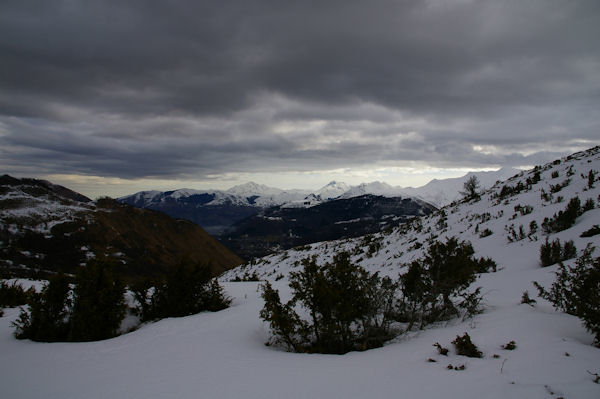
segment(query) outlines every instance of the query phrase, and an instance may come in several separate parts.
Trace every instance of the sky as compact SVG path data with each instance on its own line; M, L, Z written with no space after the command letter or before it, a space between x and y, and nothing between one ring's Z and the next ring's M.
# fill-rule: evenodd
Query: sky
M359 1L189 0L159 1L3 0L0 4L0 173L48 179L92 197L125 195L145 189L224 188L249 181L282 188L319 188L334 179L352 184L377 180L400 186L420 186L435 178L455 177L471 171L533 166L600 143L600 2L594 0L431 0Z

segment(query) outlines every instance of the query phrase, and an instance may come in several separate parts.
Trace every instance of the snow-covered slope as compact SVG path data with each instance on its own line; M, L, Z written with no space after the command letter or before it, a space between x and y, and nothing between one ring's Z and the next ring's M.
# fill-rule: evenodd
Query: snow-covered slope
M111 258L119 264L119 272L124 275L135 276L154 273L163 270L185 258L210 263L215 273L219 273L229 267L239 264L243 261L198 226L186 221L173 219L161 213L138 209L107 199L100 199L94 202L80 194L45 181L33 179L19 179L0 175L0 274L15 273L22 276L39 275L61 271L71 273L92 258Z
M555 311L547 301L537 297L532 280L548 287L553 281L557 265L544 268L540 267L540 246L546 240L574 241L580 255L588 244L600 247L600 235L581 237L582 233L600 223L600 182L597 175L600 170L600 146L528 171L524 171L484 192L479 200L458 203L388 234L377 234L356 239L314 244L267 257L228 272L220 278L224 281L240 278L258 278L278 282L280 287L284 286L291 271L299 270L302 259L316 255L319 263L330 261L337 251L349 251L354 261L371 271L394 277L405 271L407 263L422 256L430 242L453 236L472 242L478 256L490 257L498 263L498 272L481 275L473 285L481 287L485 296L486 312L470 321L457 321L401 339L399 343L385 346L390 361L395 354L394 371L399 382L379 375L372 377L382 383L385 397L391 397L394 389L404 389L413 397L570 397L592 398L600 397L600 387L589 373L600 373L600 349L591 346L594 337L584 330L579 319ZM449 359L433 356L440 363L424 366L425 358L434 353L430 346L438 340L447 345L451 339L467 331L486 356L480 361L453 356ZM542 230L543 221L564 210L571 198L579 198L581 205L593 203L594 207L585 211L571 228L547 235ZM449 370L445 376L439 372L447 364L466 363L467 371L459 376ZM526 291L539 302L533 307L520 303L521 295ZM502 351L501 342L516 340L518 349L513 352ZM591 189L588 178L591 170L595 172L596 180ZM352 387L362 393L360 383L351 383ZM375 364L373 353L369 368Z
M0 228L5 229L13 233L19 231L23 225L29 230L44 234L48 234L54 225L71 221L79 217L82 213L91 211L94 207L90 200L82 196L84 201L62 196L58 192L69 189L43 181L31 179L15 179L7 175L0 177L0 189Z
M591 346L593 338L575 317L555 311L549 303L537 297L532 280L548 287L554 280L557 265L544 268L539 266L539 249L546 236L541 229L542 222L564 208L571 198L578 197L582 204L593 199L595 207L582 214L571 228L550 235L548 239L573 240L580 254L588 243L600 247L600 235L582 238L581 233L600 223L600 181L596 180L592 189L587 186L590 170L600 171L600 147L515 176L491 188L477 201L459 203L390 233L334 242L318 243L273 255L226 273L221 278L229 295L235 298L232 307L217 313L206 313L149 324L132 333L101 342L68 344L64 343L44 344L14 340L9 323L17 317L17 309L9 309L0 321L0 398L94 398L117 397L140 398L366 398L600 398L600 386L591 374L600 373L600 349ZM287 276L303 258L315 255L320 263L330 259L336 251L349 250L354 261L368 269L396 277L405 270L404 263L421 256L429 241L450 236L471 241L478 256L492 257L498 264L498 272L482 274L473 285L482 287L486 308L484 313L465 321L455 320L402 336L378 349L342 355L294 354L264 345L269 335L268 327L257 317L262 305L257 282L228 282L236 277L256 275L272 281L284 300L289 297ZM455 355L450 342L466 331L484 355L481 360ZM519 303L525 289L539 302L533 306ZM437 342L451 349L448 357L440 355L432 345ZM504 350L501 346L515 340L516 350ZM448 365L465 366L464 370L448 369ZM539 225L536 233L530 230L533 220ZM536 182L536 171L542 180Z
M521 172L521 170L512 168L503 168L496 171L478 172L470 172L461 177L444 179L435 179L423 186L415 188L404 188L397 190L403 195L417 197L438 207L444 206L461 199L461 192L466 181L473 176L477 178L480 184L480 189L487 189L491 187L498 181L503 181Z

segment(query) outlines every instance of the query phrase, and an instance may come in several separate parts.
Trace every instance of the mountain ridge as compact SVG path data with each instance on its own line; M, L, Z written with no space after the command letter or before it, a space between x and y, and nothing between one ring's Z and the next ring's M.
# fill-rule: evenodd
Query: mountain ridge
M183 261L207 264L215 274L241 263L241 259L229 251L200 227L186 220L176 220L160 212L133 207L105 197L94 201L64 187L45 181L33 179L18 179L2 175L0 183L0 271L32 276L60 271L71 273L90 259L96 258L107 259L117 264L120 272L127 277L154 276L165 273L170 268Z
M225 196L230 195L240 197L240 203L262 207L275 206L291 206L293 202L301 202L310 196L325 201L341 197L346 198L368 194L388 196L412 196L431 203L438 208L460 198L459 192L464 182L473 175L478 178L483 188L489 187L498 180L503 180L519 172L519 169L509 168L502 168L496 171L478 172L469 172L462 177L443 179L433 179L426 184L418 187L412 187L392 186L387 183L379 181L374 181L353 186L335 180L316 190L290 189L286 190L268 186L251 181L243 184L237 185L225 190L211 189L201 190L185 188L166 191L147 190L116 198L122 202L127 202L136 197L142 198L144 194L153 194L152 198L158 195L162 200L168 196L176 199L188 196L204 194L215 195L215 201L209 205L220 205L218 194ZM452 195L443 198L443 202L428 199L435 198L435 192L442 184L445 191L452 191ZM265 197L264 201L247 201L251 197Z

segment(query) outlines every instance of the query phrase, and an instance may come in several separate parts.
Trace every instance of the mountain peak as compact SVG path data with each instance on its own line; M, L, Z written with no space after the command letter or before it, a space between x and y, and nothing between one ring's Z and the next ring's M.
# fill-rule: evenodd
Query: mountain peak
M402 196L403 193L401 189L395 188L388 184L383 182L377 181L367 183L363 183L357 186L353 186L343 193L343 198L349 198L369 194L380 196Z
M348 191L350 188L350 186L343 182L339 182L334 180L330 182L326 185L313 193L315 196L323 200L327 200L331 199L336 198Z
M326 185L323 187L327 187L336 186L342 184L346 185L344 184L346 183L335 181L337 180L333 180L331 181Z
M263 195L274 195L282 192L283 190L276 188L271 187L251 181L246 183L234 186L225 191L228 193L242 196Z

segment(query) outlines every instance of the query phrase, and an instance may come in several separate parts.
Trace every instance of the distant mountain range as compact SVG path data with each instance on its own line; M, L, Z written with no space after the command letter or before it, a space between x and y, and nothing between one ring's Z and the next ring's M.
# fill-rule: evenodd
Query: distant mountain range
M0 178L0 274L38 277L59 271L72 273L91 259L108 259L114 262L122 275L134 279L141 276L158 276L184 260L210 265L215 275L241 263L241 259L231 252L198 226L188 221L174 219L160 212L138 209L111 199L102 199L95 201L61 186L46 181L33 179L18 179L5 175Z
M462 177L432 181L421 187L414 188L397 187L381 182L364 183L356 186L351 186L342 182L333 181L316 191L302 190L283 190L251 182L233 187L227 190L204 190L182 189L171 191L144 191L119 198L118 201L137 207L161 211L173 217L187 219L201 226L211 234L220 235L236 223L246 218L254 216L271 207L292 208L304 208L313 207L337 199L347 199L367 195L404 198L411 197L431 204L438 208L460 198L464 182L473 175L479 179L482 189L491 187L496 181L501 181L518 173L517 169L504 168L497 171L469 173Z
M227 190L204 190L182 189L171 191L144 191L117 199L135 207L157 210L176 218L187 219L201 226L240 256L246 259L263 256L278 250L325 240L354 237L377 232L397 225L410 217L427 215L438 207L445 205L460 198L464 182L472 176L477 176L482 190L519 172L515 169L501 169L497 171L471 173L459 178L432 181L426 185L416 188L395 187L382 182L374 182L351 186L343 182L333 181L316 191L298 190L283 190L251 182L233 187Z

